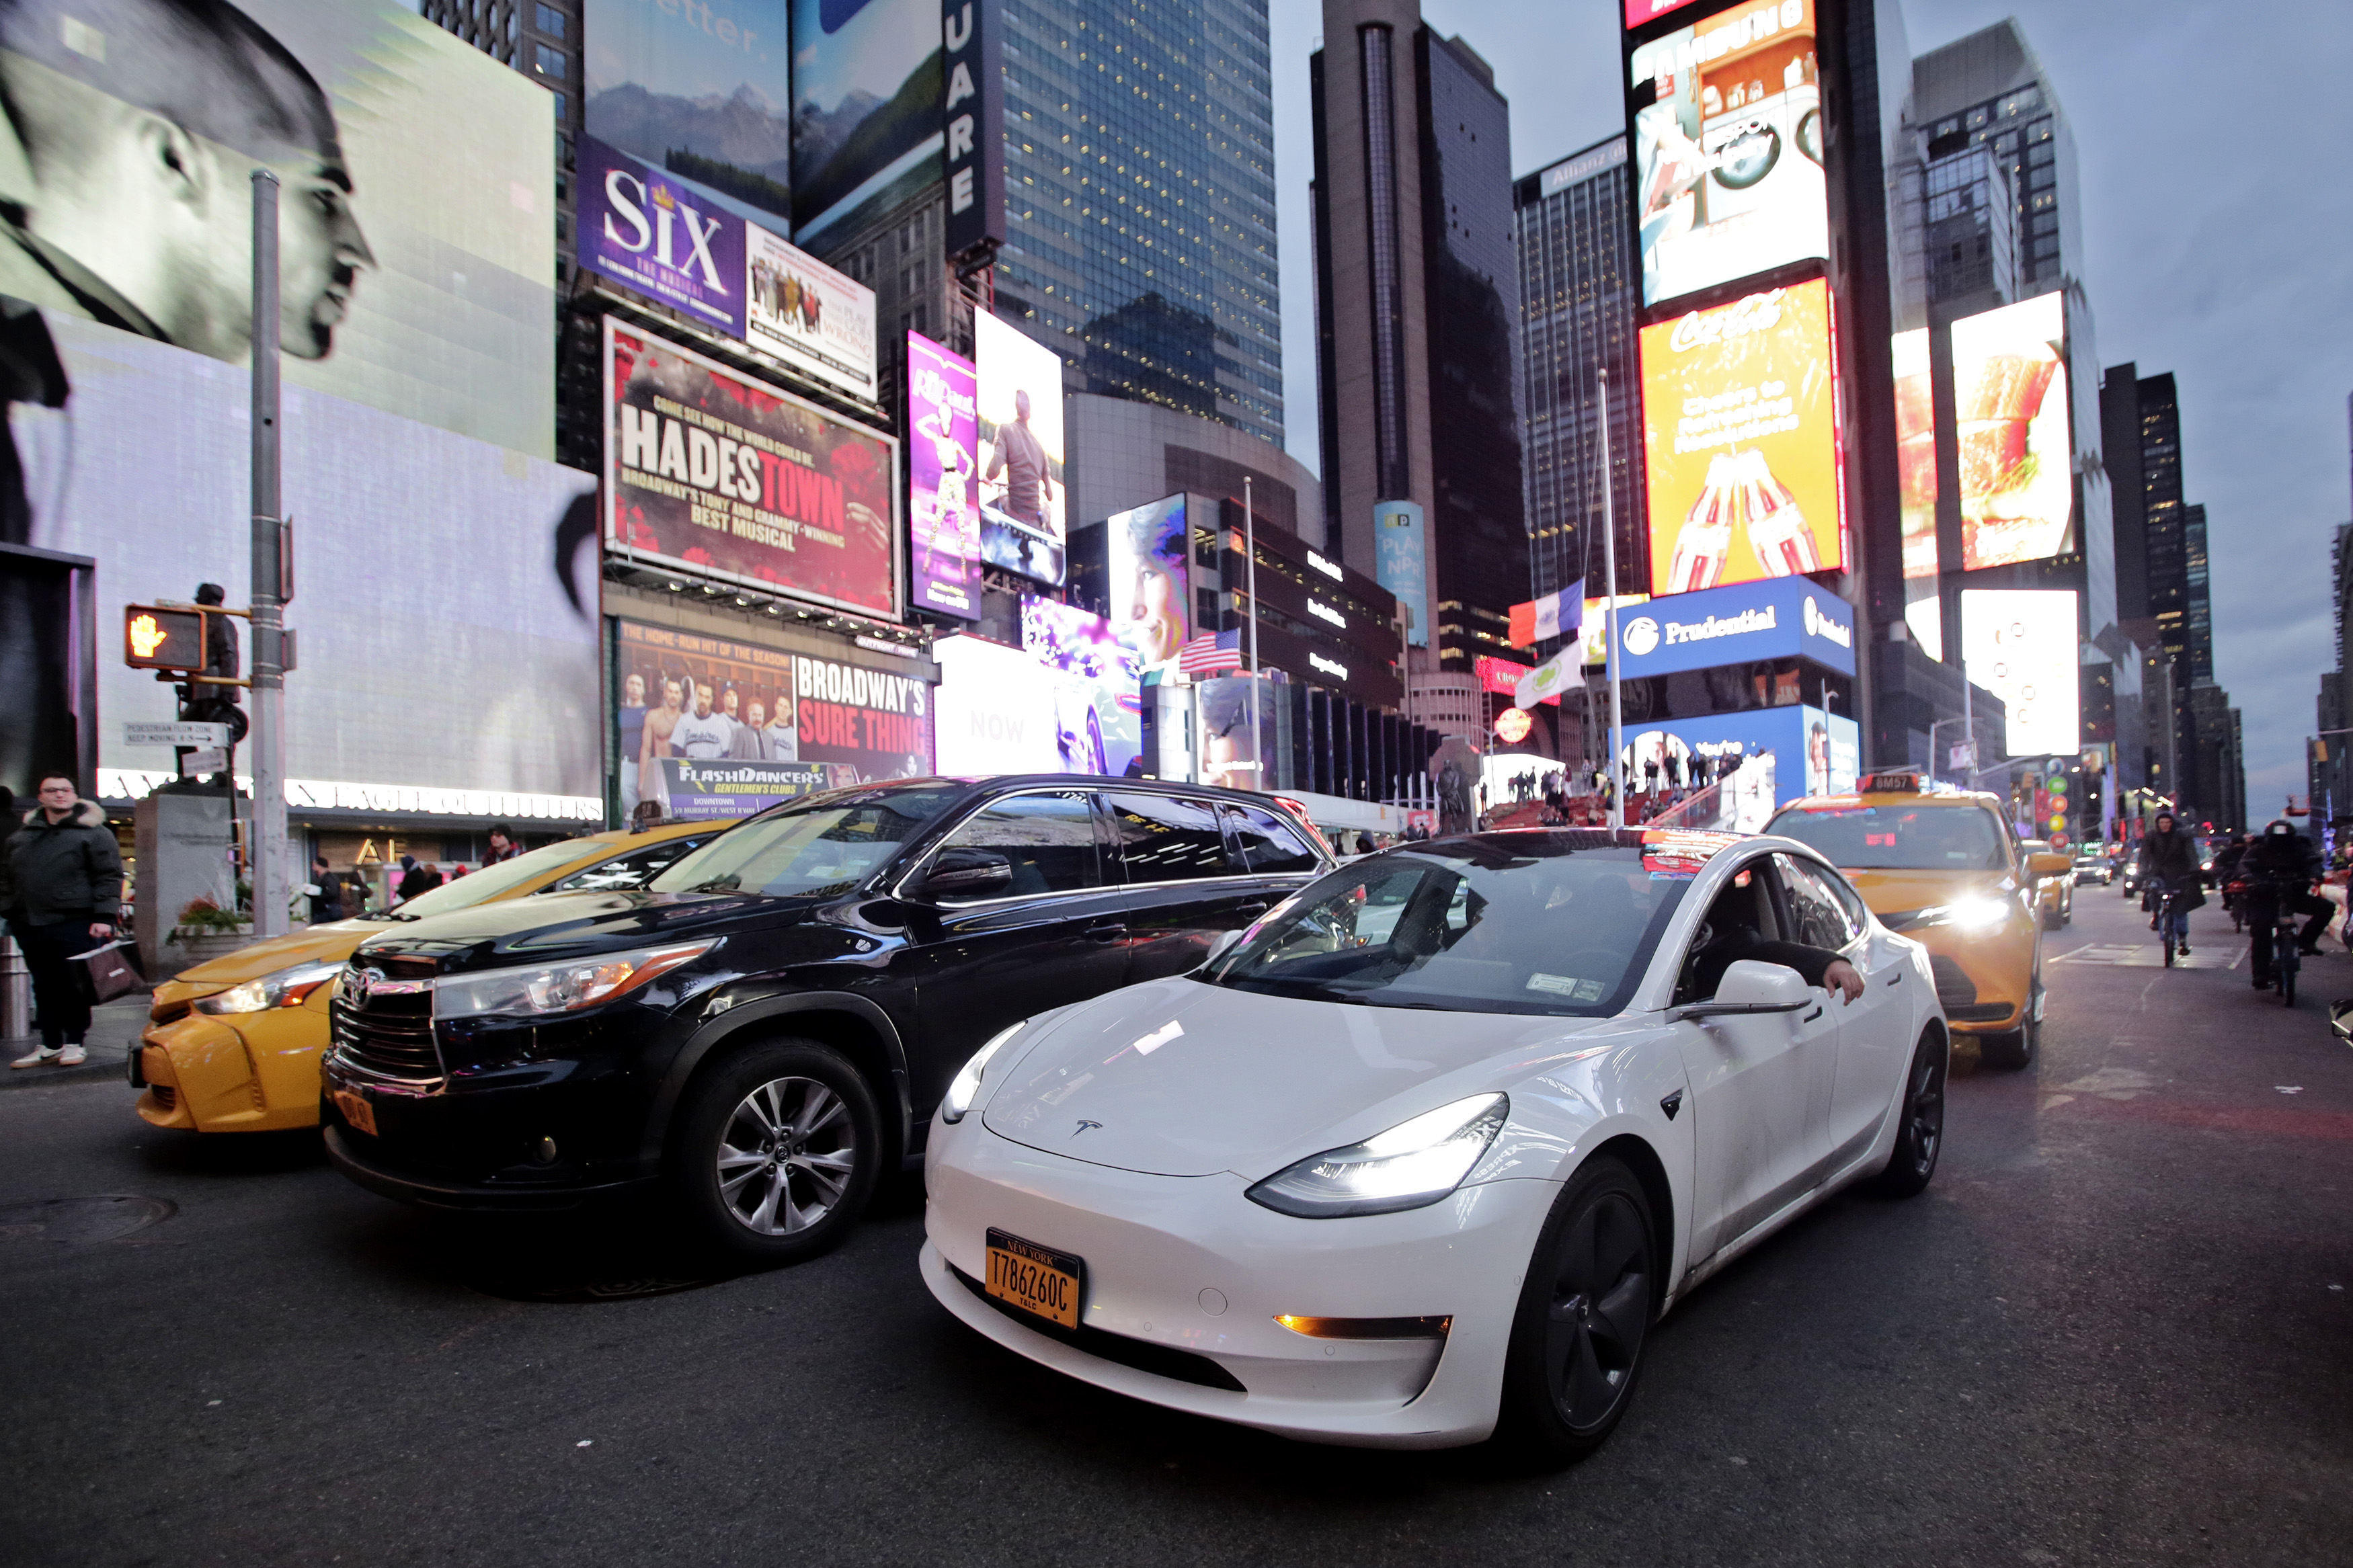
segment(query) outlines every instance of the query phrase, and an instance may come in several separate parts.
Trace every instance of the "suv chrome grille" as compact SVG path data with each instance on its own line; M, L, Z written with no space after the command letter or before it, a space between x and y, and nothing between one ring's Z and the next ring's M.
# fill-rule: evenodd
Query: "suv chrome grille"
M409 1082L438 1081L444 1074L433 1037L430 992L376 998L364 1010L339 997L330 1006L336 1055L358 1069L384 1078Z

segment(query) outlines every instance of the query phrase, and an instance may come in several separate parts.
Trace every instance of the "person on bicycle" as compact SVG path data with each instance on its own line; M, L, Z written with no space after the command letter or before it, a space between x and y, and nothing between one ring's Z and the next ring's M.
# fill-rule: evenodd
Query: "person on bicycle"
M2334 914L2334 905L2312 890L2321 876L2320 857L2311 841L2283 818L2272 821L2251 846L2240 867L2246 882L2253 987L2265 990L2274 984L2274 926L2282 916L2308 916L2297 940L2302 953L2317 956L2317 941Z
M2150 831L2144 836L2140 851L2140 867L2144 886L2156 899L2161 938L2172 938L2179 952L2189 953L2187 912L2203 904L2200 847L2192 836L2178 828L2171 812L2159 812ZM2169 905L2164 896L2172 894Z

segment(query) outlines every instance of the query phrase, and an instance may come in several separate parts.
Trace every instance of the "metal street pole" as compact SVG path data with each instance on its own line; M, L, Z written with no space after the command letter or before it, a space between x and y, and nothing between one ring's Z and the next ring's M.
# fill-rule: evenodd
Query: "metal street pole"
M282 581L280 468L280 366L279 226L280 181L270 170L252 171L251 565L253 821L251 881L256 937L283 935L288 924L285 846L287 841L282 626Z
M1251 478L1245 476L1246 585L1250 600L1249 628L1252 743L1253 784L1261 791L1272 788L1264 763L1261 728L1260 692L1261 675L1255 576L1254 511Z
M1609 702L1609 746L1606 773L1609 781L1609 826L1613 830L1624 827L1625 781L1620 777L1620 760L1622 750L1622 718L1614 542L1614 515L1608 370L1604 366L1599 370L1603 510L1605 542L1605 619Z

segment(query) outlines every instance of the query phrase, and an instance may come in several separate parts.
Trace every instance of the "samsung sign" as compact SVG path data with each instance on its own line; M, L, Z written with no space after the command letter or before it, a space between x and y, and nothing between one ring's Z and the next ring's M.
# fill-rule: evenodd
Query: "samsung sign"
M1788 577L1652 599L1630 612L1620 609L1621 672L1628 677L1643 677L1798 656L1851 676L1856 670L1852 607L1805 578Z

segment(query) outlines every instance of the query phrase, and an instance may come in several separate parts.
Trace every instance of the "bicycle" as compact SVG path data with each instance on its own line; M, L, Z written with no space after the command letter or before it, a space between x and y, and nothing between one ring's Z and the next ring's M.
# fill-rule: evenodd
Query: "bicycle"
M2290 900L2284 898L2279 900L2273 934L2274 946L2273 973L2284 1005L2292 1008L2295 1005L2295 982L2302 954L2297 913Z
M2169 885L2159 884L2156 896L2157 924L2161 935L2164 967L2176 966L2177 948L2176 921L2176 902L2181 896L2179 890ZM2186 911L2182 917L2181 946L2186 948Z

